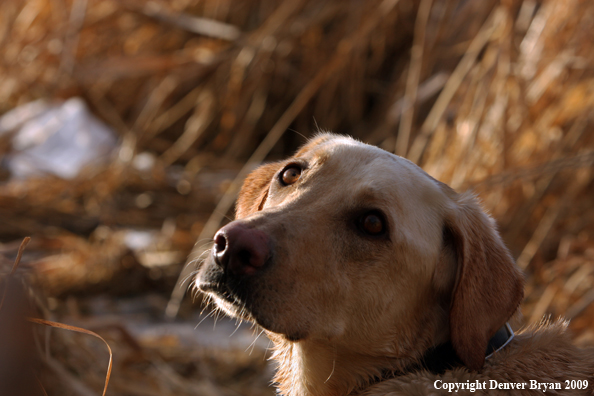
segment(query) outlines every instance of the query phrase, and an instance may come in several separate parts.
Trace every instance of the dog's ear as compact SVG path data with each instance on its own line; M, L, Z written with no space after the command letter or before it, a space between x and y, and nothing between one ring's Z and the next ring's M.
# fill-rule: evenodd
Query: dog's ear
M236 219L240 219L249 215L262 209L267 197L270 184L275 173L279 170L281 163L277 162L263 165L251 172L244 181L237 200L236 207Z
M511 317L518 307L523 297L523 277L498 233L493 220L483 212L473 195L453 193L452 197L456 204L446 221L446 225L453 238L457 254L458 268L458 278L453 293L450 315L451 342L458 356L469 369L478 370L482 368L489 340L496 332Z

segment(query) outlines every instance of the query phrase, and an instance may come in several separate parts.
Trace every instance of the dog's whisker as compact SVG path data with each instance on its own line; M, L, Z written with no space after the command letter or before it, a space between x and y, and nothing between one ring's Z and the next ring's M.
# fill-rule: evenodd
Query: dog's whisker
M333 359L333 363L332 370L329 376L328 377L324 382L325 383L327 383L330 379L334 373L335 369L336 361L336 359Z
M230 221L233 221L233 218L229 217L227 214L217 210L213 211L213 213L216 213L222 216L226 219Z
M204 260L206 256L210 253L210 249L206 249L203 251L197 256L190 260L185 264L184 268L186 268L190 266L195 265L198 267L200 263Z
M212 243L212 238L203 238L198 240L197 240L194 245L194 247L199 244L203 244L203 247L205 244Z
M198 324L193 328L196 329L201 325L199 324L202 324L206 319L212 315L213 315L214 311L211 311L210 313L205 316L205 317L200 320Z
M292 128L288 128L287 130L294 133L298 135L304 139L304 141L307 141L307 137L303 134ZM317 131L321 130L319 128L316 120L314 116L314 119L313 117L316 129Z
M210 307L212 303L212 298L213 298L210 294L206 294L206 300L203 307L200 312L200 315L202 315L206 309Z
M267 346L265 350L267 352L270 352L272 350L271 346L272 342L273 341L269 338ZM265 360L269 360L273 357L271 356L267 357L268 354L266 353L264 354L264 358Z
M230 339L236 332L237 332L241 325L241 323L237 323L236 321L236 326L234 330L229 336Z
M212 240L205 243L204 243L198 247L194 247L193 251L197 251L204 250L208 252L214 243Z
M217 322L221 317L222 316L222 312L218 309L217 308L216 313L214 319L213 327L213 331L216 330L216 326Z
M246 349L246 351L251 348L249 355L251 356L252 353L255 347L257 341L262 334L263 334L264 330L263 328L262 330L253 341Z
M198 274L198 270L195 270L193 271L183 278L183 279L180 283L182 286L187 282Z

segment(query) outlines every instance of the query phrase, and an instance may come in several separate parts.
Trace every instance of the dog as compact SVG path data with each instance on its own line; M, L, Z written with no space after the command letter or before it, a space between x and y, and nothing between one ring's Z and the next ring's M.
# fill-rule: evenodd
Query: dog
M274 345L273 358L277 365L275 381L279 393L286 396L417 395L485 392L512 395L526 395L545 391L549 394L592 394L594 389L594 351L573 346L563 321L546 321L515 334L507 324L523 299L523 277L498 233L493 220L484 213L473 194L460 194L433 178L410 161L348 137L327 133L317 135L288 160L262 165L246 178L237 200L236 220L221 228L214 237L214 245L199 269L195 285L213 298L219 308L232 317L248 320L262 327Z

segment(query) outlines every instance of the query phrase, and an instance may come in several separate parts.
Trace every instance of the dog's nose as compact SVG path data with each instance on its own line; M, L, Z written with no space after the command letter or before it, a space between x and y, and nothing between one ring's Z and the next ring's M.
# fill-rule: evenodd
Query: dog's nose
M246 275L253 274L263 267L270 255L269 238L263 231L248 228L246 225L238 222L232 222L219 230L214 238L214 242L213 253L215 258L215 262L225 271L234 275Z

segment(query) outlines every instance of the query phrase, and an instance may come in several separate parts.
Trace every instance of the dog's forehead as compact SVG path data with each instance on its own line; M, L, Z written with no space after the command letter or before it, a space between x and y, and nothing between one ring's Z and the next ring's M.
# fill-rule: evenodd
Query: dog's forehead
M319 168L315 171L336 178L346 178L353 187L358 184L374 189L385 189L393 185L396 189L405 193L413 193L421 189L440 190L440 183L431 177L419 167L407 159L395 155L377 147L366 144L347 137L333 137L319 142L303 149L299 153L299 157L306 159L312 168Z

